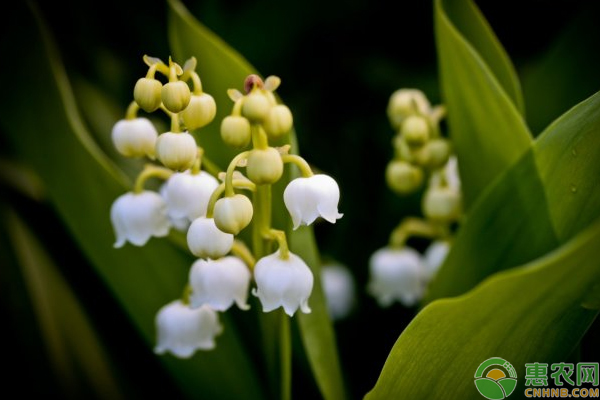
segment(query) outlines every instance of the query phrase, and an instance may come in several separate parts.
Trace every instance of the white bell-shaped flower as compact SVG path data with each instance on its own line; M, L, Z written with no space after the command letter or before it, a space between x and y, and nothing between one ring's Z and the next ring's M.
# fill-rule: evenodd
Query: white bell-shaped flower
M158 354L163 354L169 352L180 358L188 358L192 356L196 350L210 350L215 348L215 336L222 332L222 327L219 322L217 313L207 305L194 309L191 308L180 300L176 300L162 307L157 314L156 318L157 340L157 344L154 351Z
M376 298L381 307L385 307L389 306L396 300L408 307L413 305L422 298L424 291L425 273L423 263L420 254L414 250L407 247L400 249L385 247L375 252L370 259L370 281L367 288L370 294Z
M429 245L425 251L423 255L423 262L425 267L425 271L427 279L431 279L437 272L445 260L449 252L450 248L450 244L448 241L440 240L436 240Z
M249 269L239 257L229 256L215 260L197 260L192 266L189 276L189 280L192 290L190 297L190 303L192 307L198 307L207 304L213 309L219 311L224 311L230 308L235 301L238 307L243 310L249 309L249 305L247 304L248 292L251 276Z
M208 173L204 171L193 174L189 170L182 173L174 173L166 182L161 190L163 196L167 205L168 216L174 220L186 219L192 221L197 218L206 215L208 203L213 191L217 188L219 184L218 180Z
M116 199L111 208L111 219L116 235L116 241L113 247L120 248L128 241L134 245L139 246L144 246L151 236L162 237L168 235L171 225L167 216L166 205L163 199L159 194L152 191L143 191L140 193L129 192Z
M188 230L187 235L187 241L190 251L196 256L200 258L206 258L217 259L228 254L233 245L234 237L232 234L226 233L218 229L213 218L199 217L193 221Z
M157 131L153 124L146 118L141 117L139 118L119 120L114 126L112 130L112 137L113 143L118 152L127 157L141 157L145 156L154 157L155 151L155 146L158 135Z
M289 316L292 316L299 307L304 313L312 312L308 305L308 299L311 294L313 286L313 275L310 269L302 259L296 255L290 252L287 259L282 259L279 250L274 253L258 260L254 268L254 278L256 282L257 288L253 290L253 294L259 298L262 304L264 312L269 312L281 306Z
M310 225L316 218L320 216L331 223L335 223L337 219L341 218L343 214L338 213L338 204L340 196L340 191L337 182L332 178L326 175L319 174L308 177L302 177L292 180L287 186L284 192L284 202L292 218L295 230L301 225Z
M354 279L347 267L339 264L328 264L321 267L321 280L326 301L328 312L332 319L337 320L345 318L350 312L354 304L355 298L355 290Z

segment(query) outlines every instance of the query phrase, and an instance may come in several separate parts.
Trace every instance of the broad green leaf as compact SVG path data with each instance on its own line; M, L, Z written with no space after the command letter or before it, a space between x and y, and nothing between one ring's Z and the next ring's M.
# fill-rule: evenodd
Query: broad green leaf
M366 400L383 399L482 399L474 384L474 374L480 364L491 357L500 357L510 362L516 370L518 381L515 398L523 397L525 378L525 363L538 362L564 362L597 315L600 304L597 294L600 281L600 219L594 224L557 250L522 267L494 275L466 294L457 298L439 300L424 308L407 327L393 347L374 389L366 396Z
M459 231L449 256L430 288L427 300L460 294L466 292L487 276L497 271L513 267L538 257L570 239L600 215L600 187L594 183L600 171L600 92L572 109L549 126L536 140L532 149L507 171L485 192L474 206Z
M170 12L169 30L171 47L177 59L185 59L194 55L198 61L197 69L206 91L215 97L218 110L216 120L219 120L230 113L232 101L226 95L227 88L240 88L247 74L256 73L254 68L241 56L207 28L197 21L178 0L169 0ZM340 399L346 397L336 347L334 332L326 310L322 290L316 278L310 303L313 313L297 317L304 346L318 385L325 399ZM285 184L293 175L289 168L285 181L278 184L273 190L274 225L287 230L292 250L303 258L312 269L315 277L319 276L320 262L314 241L312 229L301 229L291 232L289 218L283 219L279 216L288 214L281 200ZM200 142L208 148L209 155L213 145L217 149L224 147L218 136L218 127L214 122L206 132L199 131ZM292 145L292 152L297 152L294 134L291 134L289 140ZM226 153L230 160L236 154L230 151Z
M83 386L88 386L102 398L121 399L125 397L119 386L117 378L111 370L111 365L105 355L105 351L88 318L68 284L60 274L45 250L25 224L15 213L11 212L8 216L6 223L14 251L18 259L32 305L55 372L66 392L73 395L83 390Z
M193 260L166 240L152 239L143 249L128 245L121 249L113 249L114 239L109 217L111 203L125 191L120 176L94 144L80 118L74 103L68 81L49 33L36 13L37 21L32 18L32 12L19 3L19 30L9 37L3 35L1 44L4 52L19 60L20 68L13 70L14 77L6 82L6 89L12 96L3 96L0 102L0 125L22 157L29 162L45 183L49 198L75 239L97 269L98 273L119 300L149 346L154 344L154 316L161 306L179 297L186 283L188 270ZM225 398L263 398L255 371L227 315L221 315L226 330L217 340L217 350L202 352L190 360L177 360L170 356L160 357L188 397ZM33 93L23 87L22 82L28 82L31 88L44 88Z
M447 108L449 129L458 158L461 178L463 182L465 208L470 208L486 186L522 155L531 145L531 136L515 101L520 104L520 94L514 72L506 56L484 20L470 0L435 0L435 24L440 73L444 102Z
M597 72L600 68L600 58L597 50L600 46L600 33L597 21L597 16L600 10L597 2L586 2L581 4L582 8L578 14L566 25L557 38L541 56L530 61L521 71L526 107L527 122L534 134L538 134L558 115L562 114L572 106L595 92L600 85L600 76Z

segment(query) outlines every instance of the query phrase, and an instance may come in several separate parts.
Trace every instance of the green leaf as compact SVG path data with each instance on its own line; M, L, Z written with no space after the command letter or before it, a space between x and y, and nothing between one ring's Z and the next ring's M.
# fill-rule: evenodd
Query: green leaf
M228 88L240 88L246 76L257 72L244 58L193 17L179 0L169 0L170 11L169 32L171 47L176 58L182 60L194 56L198 59L197 70L202 80L203 88L215 98L217 105L217 116L215 120L219 121L230 113L232 103L226 94ZM320 283L315 279L315 286L309 302L313 313L297 316L302 339L309 361L318 385L324 398L333 400L345 398L345 394L333 328L327 312ZM273 188L274 225L287 230L291 249L305 260L312 270L315 278L320 276L320 261L311 228L292 231L289 218L282 219L280 216L288 214L281 200L284 187L295 174L288 167L285 178ZM199 134L202 145L207 147L207 152L219 151L225 159L230 160L236 153L230 150L223 151L224 146L220 139L217 126L214 122L206 131L201 130ZM292 152L297 153L296 136L292 133L288 139L292 146ZM278 323L272 318L269 323L274 325ZM271 349L267 354L272 354L275 350Z
M461 297L436 301L422 310L409 325L396 342L372 391L366 396L366 400L398 398L413 399L480 399L481 395L476 390L473 377L479 365L491 357L502 357L515 367L519 383L516 392L524 392L525 362L563 362L574 348L598 313L600 302L597 295L600 281L600 245L600 219L596 221L592 226L555 251L520 268L498 273Z
M529 151L485 192L474 206L459 231L447 260L429 289L428 300L461 294L469 290L488 275L526 262L542 255L568 240L583 229L600 214L600 187L594 183L600 174L600 93L597 93L559 118L542 133Z
M49 198L75 239L97 269L98 273L118 299L145 340L152 346L154 342L154 316L161 306L181 295L192 259L167 241L154 239L141 249L128 245L120 250L113 249L114 239L109 217L111 203L125 191L123 176L95 145L78 114L68 81L49 33L35 10L31 12L22 4L16 9L19 19L18 31L2 37L2 51L19 60L20 67L13 71L14 76L4 84L11 96L3 96L0 102L0 124L18 152L29 162L45 183ZM263 398L255 371L228 316L223 314L224 332L217 340L217 350L199 353L191 360L177 360L169 356L160 358L188 396L195 398L201 393L208 398Z
M436 0L435 5L435 18L436 36L443 96L448 112L449 129L458 158L461 178L463 182L464 200L466 208L470 207L488 184L519 158L531 145L531 136L519 110L521 99L518 82L509 60L479 12L470 0Z
M72 395L81 391L84 386L89 386L99 397L117 399L125 398L98 336L72 290L61 275L45 250L25 224L14 212L9 212L6 223L14 251L17 257L45 344L58 379L66 392Z

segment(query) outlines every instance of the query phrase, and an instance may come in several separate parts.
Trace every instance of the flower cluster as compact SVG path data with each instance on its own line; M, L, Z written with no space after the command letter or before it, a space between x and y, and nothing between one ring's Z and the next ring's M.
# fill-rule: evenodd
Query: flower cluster
M427 183L422 196L422 211L425 218L407 218L391 233L389 245L375 252L370 259L370 281L367 289L377 300L381 306L387 307L397 300L406 306L411 306L418 302L424 294L428 283L434 276L444 261L450 249L452 226L460 220L462 198L456 157L452 153L451 142L446 138L442 137L439 124L445 113L443 106L432 107L424 94L417 89L400 89L392 94L387 109L389 120L396 133L392 141L394 149L394 158L388 165L386 171L386 180L389 187L398 194L405 195L417 192ZM408 246L406 242L412 236L426 237L433 240L423 255Z
M283 198L295 229L302 225L311 225L319 216L332 223L343 216L337 210L340 194L338 184L329 176L313 173L307 162L297 155L289 154L289 145L279 148L270 145L268 141L281 139L292 130L293 118L288 106L278 103L273 92L280 84L280 78L270 76L264 82L257 75L250 75L244 83L244 93L234 89L227 91L234 103L231 114L222 120L220 127L221 138L226 145L238 148L250 147L233 158L225 171L221 172L207 157L203 148L198 146L191 132L210 124L216 116L216 105L213 97L203 91L200 78L195 71L196 61L193 57L182 67L170 59L168 65L159 59L145 56L144 60L149 68L145 77L138 80L134 89L134 100L129 107L125 118L114 125L112 136L114 145L121 154L128 157L146 157L161 164L149 163L137 177L133 190L116 199L111 210L111 218L117 239L114 247L122 247L127 242L137 246L144 246L151 237L166 237L172 228L186 232L188 250L198 259L190 267L189 282L181 297L159 309L156 319L158 341L155 351L160 354L168 352L183 358L190 357L197 349L214 349L216 335L222 331L217 312L224 312L235 304L242 310L249 310L248 297L253 279L256 287L251 291L260 300L264 313L281 308L291 317L299 309L305 313L310 313L309 300L313 286L313 274L307 264L298 256L290 251L284 231L271 227L271 186L282 178L285 164L290 163L298 166L301 176L287 184ZM171 118L171 131L159 134L149 119L137 116L140 109L148 113L161 109ZM158 192L144 189L145 183L150 177L166 180ZM251 224L253 243L249 247L238 235ZM163 83L155 77L158 72L168 81ZM273 244L279 245L275 252L271 248ZM243 191L253 193L250 198Z

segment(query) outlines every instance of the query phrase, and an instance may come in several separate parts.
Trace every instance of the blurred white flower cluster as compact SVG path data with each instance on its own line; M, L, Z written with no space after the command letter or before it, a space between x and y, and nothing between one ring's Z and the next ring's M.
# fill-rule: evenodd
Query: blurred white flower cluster
M251 147L235 156L224 173L218 170L190 132L208 125L216 116L215 100L202 90L200 78L195 71L196 61L192 57L183 67L169 59L168 65L159 59L144 56L149 72L135 84L134 99L127 111L126 117L115 124L112 135L114 145L121 154L128 157L147 157L163 165L148 164L138 177L132 190L116 199L111 210L111 218L117 238L115 247L122 247L127 242L137 246L144 246L151 237L166 237L172 228L186 232L189 251L198 258L191 266L188 285L180 298L164 306L157 314L157 354L169 352L181 358L191 357L197 349L207 350L215 347L215 336L222 331L217 312L225 311L235 304L244 311L249 308L248 297L253 279L256 286L251 292L261 301L264 313L281 308L291 317L299 309L305 313L310 313L309 300L313 287L313 273L307 264L289 249L285 232L271 227L271 185L282 179L285 163L293 163L299 168L301 176L291 181L285 189L283 199L295 229L302 225L310 225L319 216L332 223L343 216L338 211L340 192L337 183L329 176L313 173L306 161L297 155L289 154L289 146L278 148L269 145L269 141L283 138L292 128L292 115L287 106L277 103L273 92L280 84L279 78L272 76L263 81L257 75L249 75L244 84L244 93L231 88L228 93L234 104L231 114L224 118L220 126L221 137L225 144L237 148ZM149 113L160 109L171 118L171 131L159 134L149 119L137 116L140 109ZM259 246L246 244L236 236L252 223L253 237L258 237ZM146 180L156 177L165 181L158 192L145 189ZM160 72L168 82L163 83L155 77ZM278 244L277 251L269 250L272 244ZM240 173L237 168L245 168L245 174ZM252 192L250 199L243 191Z
M387 246L376 251L370 258L370 280L367 289L383 308L397 301L408 307L415 305L424 296L428 284L435 276L450 250L452 237L453 225L459 222L462 212L462 197L457 158L453 154L450 141L441 135L439 124L445 113L443 106L432 107L424 94L417 89L399 89L390 98L387 111L390 122L396 133L392 142L394 149L394 158L388 165L386 172L386 180L389 187L398 194L405 195L415 193L427 183L422 196L422 207L423 219L411 217L404 219L390 235L390 242ZM433 240L422 255L407 245L407 240L412 237L420 237Z

